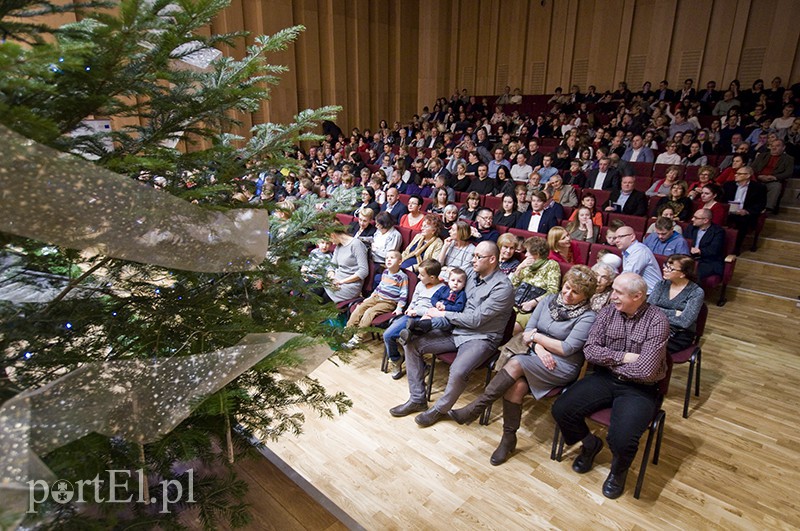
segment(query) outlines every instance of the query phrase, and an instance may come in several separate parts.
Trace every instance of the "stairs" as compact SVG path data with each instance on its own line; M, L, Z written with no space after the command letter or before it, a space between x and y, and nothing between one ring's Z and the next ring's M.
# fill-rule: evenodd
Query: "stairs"
M800 179L791 179L783 198L779 215L768 218L760 237L758 252L745 251L738 259L733 279L729 287L729 299L759 306L780 315L796 317L800 315L800 203L797 198L800 188ZM750 249L746 242L743 248Z

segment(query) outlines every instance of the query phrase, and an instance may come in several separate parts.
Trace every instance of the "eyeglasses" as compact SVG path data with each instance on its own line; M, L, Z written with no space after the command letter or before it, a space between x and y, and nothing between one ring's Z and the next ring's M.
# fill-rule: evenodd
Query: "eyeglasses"
M665 263L662 267L665 272L682 272L682 270L674 267L668 263Z
M616 239L622 238L630 236L635 236L635 234L633 233L629 233L621 234L617 233L615 236Z
M473 260L479 260L487 258L489 258L490 255L483 255L483 256L476 253L474 254L473 255Z
M749 175L747 176L751 175L747 172L743 172L739 171L741 172L736 172L735 175Z

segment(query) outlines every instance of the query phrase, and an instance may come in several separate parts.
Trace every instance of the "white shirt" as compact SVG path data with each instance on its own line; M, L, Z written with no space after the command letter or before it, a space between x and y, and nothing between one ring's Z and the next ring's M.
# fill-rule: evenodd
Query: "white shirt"
M512 167L510 172L513 180L518 181L527 182L529 177L533 172L533 168L527 164L520 165L516 164Z
M539 232L538 229L542 218L542 214L541 212L537 214L536 212L532 212L530 221L527 230L531 232Z
M593 186L593 190L594 189L602 190L607 174L607 172L598 172L598 176L597 174L596 180Z

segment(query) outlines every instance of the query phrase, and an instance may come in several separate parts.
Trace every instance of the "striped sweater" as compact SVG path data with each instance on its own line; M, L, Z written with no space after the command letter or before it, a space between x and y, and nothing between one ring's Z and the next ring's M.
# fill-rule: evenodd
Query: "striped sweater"
M408 292L408 278L405 272L401 270L395 273L391 273L387 268L383 273L379 284L373 293L382 299L390 301L397 302L399 309L405 308Z

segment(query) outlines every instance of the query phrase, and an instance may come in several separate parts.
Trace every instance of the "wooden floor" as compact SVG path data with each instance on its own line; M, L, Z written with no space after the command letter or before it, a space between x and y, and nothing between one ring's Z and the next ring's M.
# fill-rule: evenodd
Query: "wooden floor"
M638 458L623 497L612 502L599 492L610 465L610 453L605 449L597 458L595 469L581 477L569 468L576 449L567 449L562 463L548 459L554 423L549 413L551 402L526 402L518 450L506 464L494 468L488 460L500 437L499 402L490 425L462 427L448 420L426 429L418 428L411 417L394 419L387 409L407 399L407 380L395 381L379 371L380 347L375 341L349 365L326 363L313 373L330 391L344 390L354 402L353 410L333 421L308 417L302 436L269 444L270 449L366 529L513 529L550 528L565 529L610 528L637 529L788 529L800 527L800 439L798 413L800 402L800 332L797 309L759 307L748 297L738 297L722 309L712 305L703 353L701 398L692 400L689 419L681 419L682 393L686 380L686 366L677 366L665 405L667 420L660 464L649 466L640 501L632 497L639 462ZM476 373L458 404L464 404L480 390L483 378ZM443 390L445 371L437 371L433 399Z

